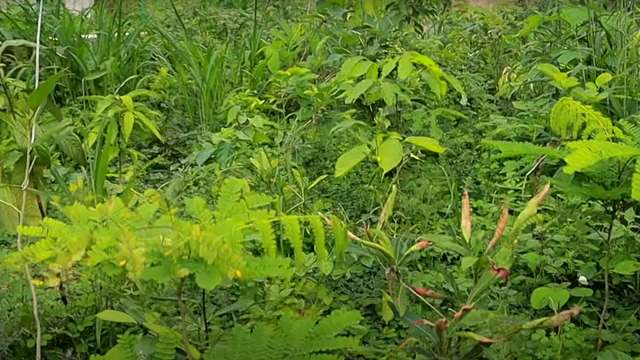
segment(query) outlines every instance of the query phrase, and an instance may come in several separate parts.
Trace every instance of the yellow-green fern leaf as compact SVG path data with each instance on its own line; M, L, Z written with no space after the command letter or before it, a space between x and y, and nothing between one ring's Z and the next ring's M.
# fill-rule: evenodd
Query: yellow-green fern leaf
M636 160L635 169L632 178L631 195L632 199L640 201L640 160Z
M614 137L623 135L621 130L614 126L609 118L592 107L584 104L569 97L563 97L553 106L550 116L550 125L552 130L565 139L587 139L593 137L600 140L610 139Z
M271 223L268 221L258 221L255 225L260 234L263 249L266 255L270 257L275 257L277 252L277 248L276 239Z
M330 273L332 269L332 266L326 246L326 239L325 230L322 221L319 216L313 216L309 218L309 222L314 238L314 245L316 254L318 259L319 267L322 272L326 274Z
M349 241L346 227L342 221L336 216L332 216L332 227L334 238L334 254L337 259L341 259L346 251Z
M564 158L566 164L564 171L569 174L585 170L603 160L614 158L627 158L640 156L640 147L635 147L619 143L615 143L607 141L591 140L568 142L567 147L571 150L570 154Z
M282 219L282 223L284 228L284 232L286 237L290 243L293 249L295 262L298 269L302 269L304 264L303 240L300 226L298 216L287 216Z

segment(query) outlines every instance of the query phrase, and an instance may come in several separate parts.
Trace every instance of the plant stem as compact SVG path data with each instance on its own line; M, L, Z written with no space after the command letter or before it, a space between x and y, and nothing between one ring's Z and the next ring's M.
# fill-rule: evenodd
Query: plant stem
M190 360L194 360L189 349L189 344L187 335L186 322L186 307L182 297L185 280L185 278L181 278L178 283L176 294L177 298L177 303L180 316L181 320L181 324L182 340L186 354Z
M604 301L600 315L600 319L598 327L598 339L596 347L596 350L601 350L603 343L602 334L604 326L606 321L609 298L609 267L610 253L612 233L617 211L617 204L613 203L610 215L610 220L607 233L606 244L605 256L604 261L604 271L605 293Z
M20 210L18 214L18 232L16 242L18 251L22 250L22 234L19 229L24 225L27 199L27 193L29 188L31 172L36 159L32 159L32 154L36 133L36 123L41 107L40 105L32 116L30 127L30 136L25 153L25 162L24 177L21 188L22 196ZM32 311L36 328L36 354L35 359L39 360L43 357L41 353L42 333L39 312L38 300L30 268L28 264L24 264L24 268L25 276L28 283L31 295ZM39 58L40 52L40 43L42 23L43 7L43 0L41 0L39 4L38 20L36 40L35 59L35 88L37 89L39 85L39 72L40 62Z
M201 302L202 316L205 334L205 339L209 340L208 339L209 335L209 326L207 318L206 299L206 291L202 288Z

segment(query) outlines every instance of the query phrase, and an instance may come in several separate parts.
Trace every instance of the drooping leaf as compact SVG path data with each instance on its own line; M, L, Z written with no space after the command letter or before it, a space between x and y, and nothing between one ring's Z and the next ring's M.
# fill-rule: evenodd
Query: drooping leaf
M345 104L351 104L367 91L374 83L374 80L366 78L346 90L343 95L345 99Z
M364 144L355 147L340 156L337 161L335 167L335 177L339 177L344 175L349 172L352 168L362 161L369 153L369 148Z
M100 319L111 322L126 323L135 324L136 320L132 317L126 313L120 311L112 310L105 310L95 315Z
M430 137L416 136L406 137L405 142L407 142L417 146L425 150L440 154L448 150L440 144L438 140Z
M37 108L45 103L48 97L55 88L56 85L62 74L62 72L58 72L50 77L39 85L29 96L27 100L27 103L30 108L35 111Z

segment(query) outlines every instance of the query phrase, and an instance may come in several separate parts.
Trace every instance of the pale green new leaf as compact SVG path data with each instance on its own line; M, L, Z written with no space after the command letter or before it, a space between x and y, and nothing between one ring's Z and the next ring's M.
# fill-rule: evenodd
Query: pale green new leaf
M378 150L378 161L379 165L382 169L384 174L385 174L399 165L402 160L403 154L403 148L401 143L398 139L391 138L384 141L380 146Z
M440 154L448 150L440 144L438 140L430 137L416 136L411 137L407 137L404 141L410 143L419 147L426 150Z
M356 165L362 161L369 153L369 148L364 144L355 147L340 156L337 161L335 167L335 177L339 177L344 175L352 169Z

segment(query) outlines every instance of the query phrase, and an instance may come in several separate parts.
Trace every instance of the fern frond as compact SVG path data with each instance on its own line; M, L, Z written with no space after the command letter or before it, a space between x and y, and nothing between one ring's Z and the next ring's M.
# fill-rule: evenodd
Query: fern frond
M624 132L630 136L632 141L637 145L640 146L640 124L639 124L628 119L624 119L619 122Z
M111 348L106 354L102 355L94 355L89 358L92 360L139 360L136 351L136 345L139 339L139 335L121 335L118 339L118 344Z
M520 156L531 155L539 156L543 155L555 158L561 158L563 155L562 151L554 148L541 146L529 143L519 142L484 140L482 144L500 151L501 153L498 157L503 158L516 157Z
M268 221L259 221L255 223L256 230L258 230L261 238L262 247L266 255L270 257L275 257L277 253L277 246L276 239L271 223Z
M332 227L334 238L334 255L337 259L341 259L346 251L349 242L348 238L347 229L345 225L339 218L334 215L332 218Z
M587 139L593 137L599 140L604 140L623 135L621 130L613 125L611 119L593 108L592 106L583 104L569 97L563 97L553 106L550 116L550 128L564 139Z
M334 311L328 316L318 322L312 333L312 336L317 338L326 337L334 337L344 330L344 329L357 324L362 320L362 316L357 310L347 310L341 309Z
M337 310L328 316L319 320L318 315L311 315L303 317L298 317L291 315L283 315L276 325L269 323L258 323L253 330L243 326L236 326L207 351L204 358L210 360L218 359L233 360L269 360L292 359L312 359L317 360L342 359L340 355L335 354L336 350L353 350L359 347L360 341L357 337L343 336L336 336L345 331L350 327L358 324L362 318L359 312L354 310Z
M290 243L293 249L295 262L298 269L302 268L304 264L303 239L301 231L298 217L294 216L287 216L282 219L282 224L284 228L284 233L287 239Z
M176 356L176 349L180 343L180 339L172 333L168 332L164 332L159 334L157 342L155 343L153 355L151 359L154 360L175 360Z
M567 173L570 174L584 170L604 160L614 158L627 158L640 156L640 148L614 142L594 140L585 140L581 141L567 142L567 146L572 152L564 158L566 165L563 170Z
M314 238L314 243L315 251L317 256L320 269L323 273L327 274L331 272L332 268L332 264L330 260L326 245L326 238L324 226L322 221L319 216L313 216L309 218L309 222Z
M632 176L631 192L631 196L633 200L635 200L640 201L640 160L636 160L634 172Z
M238 209L242 195L242 193L248 191L248 185L247 180L235 178L229 178L224 181L219 194L215 213L218 220L233 216Z

